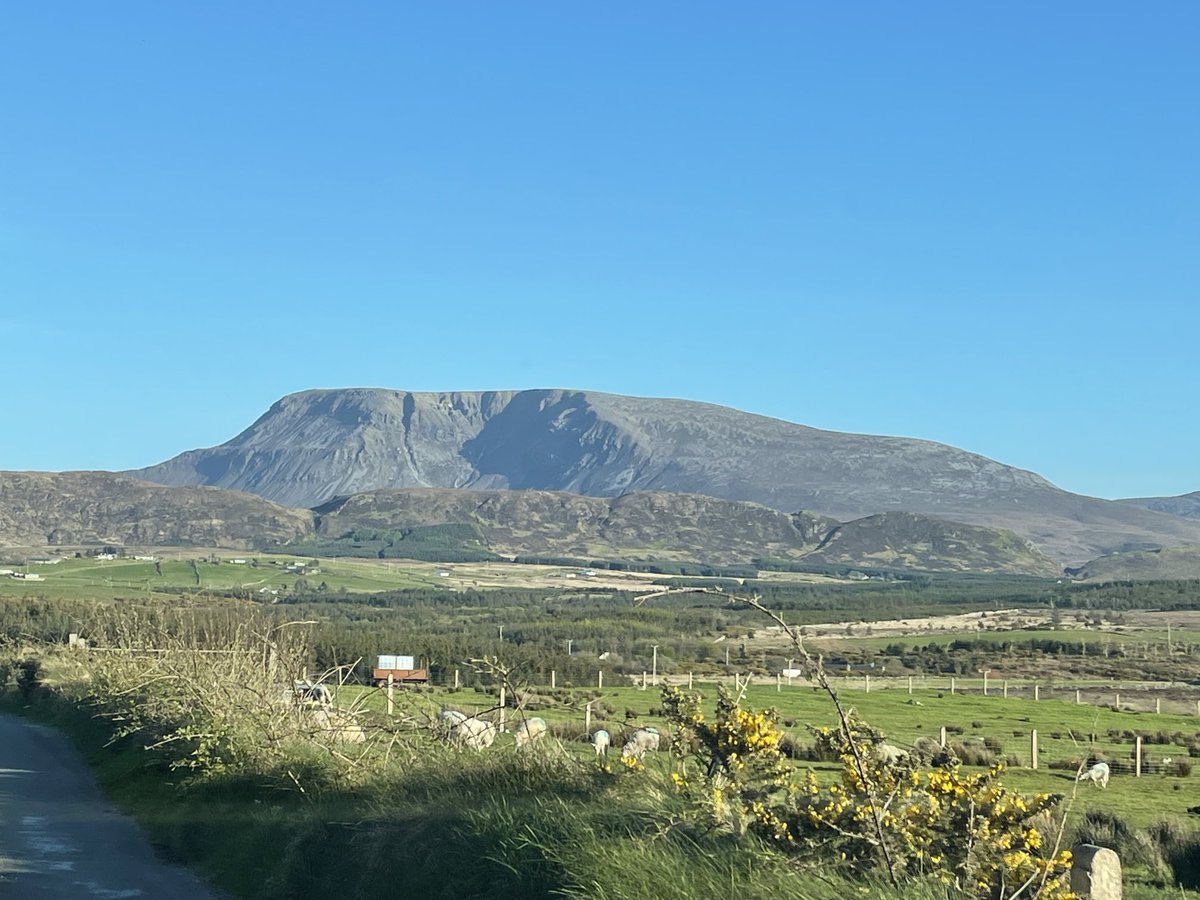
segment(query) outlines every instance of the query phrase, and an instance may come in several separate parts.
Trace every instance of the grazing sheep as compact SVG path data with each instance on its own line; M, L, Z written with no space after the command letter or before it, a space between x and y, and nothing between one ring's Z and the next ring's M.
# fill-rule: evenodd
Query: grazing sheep
M895 765L909 758L909 752L888 743L878 743L874 748L882 763L886 765Z
M596 755L606 757L611 743L610 733L602 729L596 731L592 736L592 742Z
M1078 776L1077 781L1080 782L1088 781L1101 787L1106 789L1110 775L1110 770L1108 765L1103 762L1098 762L1085 772L1081 772Z
M453 744L476 750L481 750L491 745L496 738L497 728L493 723L481 719L469 717L457 710L443 710L438 717L445 727L447 739Z
M530 745L544 736L548 729L547 724L542 717L530 717L521 721L514 733L516 748L522 748Z
M635 731L630 735L622 749L622 758L628 758L641 759L649 751L658 751L660 744L660 736L656 729L648 726Z

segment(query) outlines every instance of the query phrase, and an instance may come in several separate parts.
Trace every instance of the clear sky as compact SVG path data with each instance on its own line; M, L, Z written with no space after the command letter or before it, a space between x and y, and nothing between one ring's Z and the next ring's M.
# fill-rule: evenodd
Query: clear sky
M1071 490L1112 498L1200 490L1200 3L748 2L172 3L112 1L4 4L0 23L0 469L130 468L230 439L285 393L316 387L375 386L422 391L566 387L705 400L823 428L932 438L1035 471Z

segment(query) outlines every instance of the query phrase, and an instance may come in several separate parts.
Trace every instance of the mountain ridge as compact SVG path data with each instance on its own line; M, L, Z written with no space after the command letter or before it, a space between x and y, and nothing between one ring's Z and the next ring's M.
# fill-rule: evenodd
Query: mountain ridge
M1200 542L1200 522L1061 490L1039 475L943 444L919 439L831 432L696 401L630 397L596 392L551 389L475 392L424 392L355 388L304 391L279 399L247 429L218 447L194 450L128 474L165 484L206 484L251 492L290 506L315 506L336 496L374 490L419 487L551 490L605 497L640 491L692 493L756 503L787 512L804 508L844 521L887 512L907 512L1014 531L1063 563L1077 564L1106 553Z

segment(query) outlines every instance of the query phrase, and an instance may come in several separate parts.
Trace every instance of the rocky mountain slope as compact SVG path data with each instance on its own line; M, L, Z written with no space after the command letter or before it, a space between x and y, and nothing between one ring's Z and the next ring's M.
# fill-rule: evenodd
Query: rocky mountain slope
M1010 534L910 516L892 517L886 527L870 523L845 523L807 513L788 514L759 505L693 495L646 492L607 498L534 491L396 490L362 493L326 504L315 511L288 509L253 495L208 487L166 487L102 472L45 473L0 472L0 547L34 548L70 545L157 545L280 549L325 548L325 555L356 554L362 541L401 558L412 549L453 560L455 551L469 550L500 555L739 565L760 557L854 567L1056 575L1061 569ZM388 543L416 529L409 542Z
M971 572L1020 572L1050 576L1061 575L1061 566L1036 552L1029 543L1011 531L985 528L905 513L891 512L852 521L832 528L815 551L805 556L805 562L889 568Z
M1107 555L1091 561L1078 569L1069 570L1073 577L1091 581L1168 580L1200 579L1200 546L1170 548L1154 551L1134 551Z
M162 484L217 486L252 492L284 504L310 506L357 492L388 488L427 487L538 489L611 497L634 491L685 492L756 503L782 511L811 510L843 520L903 511L1014 531L1060 561L1077 564L1103 553L1200 542L1200 524L1160 512L1064 492L1035 474L941 444L921 440L830 432L698 402L639 398L583 391L537 390L514 392L415 393L378 389L306 391L283 398L240 435L217 447L190 451L161 464L130 473Z
M473 526L486 548L506 556L528 555L656 561L678 560L719 564L744 564L755 558L771 558L826 565L941 571L1059 575L1062 568L1012 533L904 514L891 514L843 524L821 516L783 513L757 504L723 501L699 495L646 492L606 498L536 491L479 491L412 489L361 493L317 508L317 531L326 541L370 529L389 529L458 524Z
M204 487L170 488L107 472L0 472L0 546L25 547L85 544L140 545L165 545L180 544L213 547L247 548L294 540L312 532L312 512L285 508L254 495Z
M1190 519L1200 520L1200 490L1175 497L1160 497L1123 499L1117 502L1127 505L1170 514Z

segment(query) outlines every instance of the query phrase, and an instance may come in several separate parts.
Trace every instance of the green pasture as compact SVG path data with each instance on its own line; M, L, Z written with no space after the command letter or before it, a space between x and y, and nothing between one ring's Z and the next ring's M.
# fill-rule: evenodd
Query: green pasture
M1008 642L1018 646L1029 641L1060 641L1066 643L1083 643L1089 646L1106 647L1118 652L1123 645L1127 654L1134 654L1144 644L1165 645L1169 638L1165 628L1146 629L1123 626L1118 626L1112 630L1073 628L1049 629L1021 629L986 631L934 631L898 636L854 636L824 635L807 638L806 642L823 648L880 651L892 645L900 645L909 650L933 645L945 647L957 641L984 645ZM1170 642L1174 645L1193 643L1200 643L1200 631L1187 629L1171 629ZM855 626L863 630L869 626Z
M1055 700L1004 699L998 696L952 695L929 690L871 692L843 690L842 702L898 746L910 746L923 736L937 740L942 726L949 728L948 741L989 738L1000 743L999 759L1016 758L1005 776L1011 786L1027 793L1051 792L1073 797L1073 815L1096 808L1117 814L1137 828L1170 814L1188 819L1187 809L1200 801L1200 759L1191 760L1182 740L1200 735L1200 719L1195 716L1126 712ZM808 745L812 739L807 726L836 726L836 712L827 696L806 684L777 691L774 686L750 686L743 703L757 709L776 708L784 730ZM605 687L593 708L592 729L647 725L665 727L656 714L661 695L655 688ZM417 691L397 688L394 694L396 712L431 717L443 706L472 714L494 709L495 695L470 689ZM1144 773L1140 778L1115 770L1107 790L1083 783L1075 792L1075 770L1051 769L1050 763L1085 758L1091 753L1132 765L1133 734L1148 733L1168 743L1143 742ZM584 723L583 704L595 697L597 691L575 690L558 693L572 697L568 703L545 704L545 696L536 689L528 715L538 715L550 722ZM355 702L374 713L386 711L386 690L346 685L338 699L343 704ZM1164 774L1162 759L1196 761L1197 772L1186 776ZM836 777L837 765L799 760L797 766L813 767L823 779ZM1030 732L1038 731L1039 769L1030 769ZM717 694L712 684L696 684L696 689L712 702ZM509 709L510 724L520 715ZM587 752L581 741L578 750Z
M0 597L51 596L67 599L102 599L172 593L179 590L210 591L245 590L283 593L301 578L314 590L323 582L331 592L371 593L399 589L439 586L436 577L415 572L397 564L343 559L319 561L319 572L304 575L285 571L286 563L310 561L309 557L258 555L238 556L231 554L214 563L204 559L162 559L156 568L154 561L126 560L65 559L55 565L31 565L28 570L43 577L38 582L0 577ZM244 564L233 564L232 558L246 559Z

